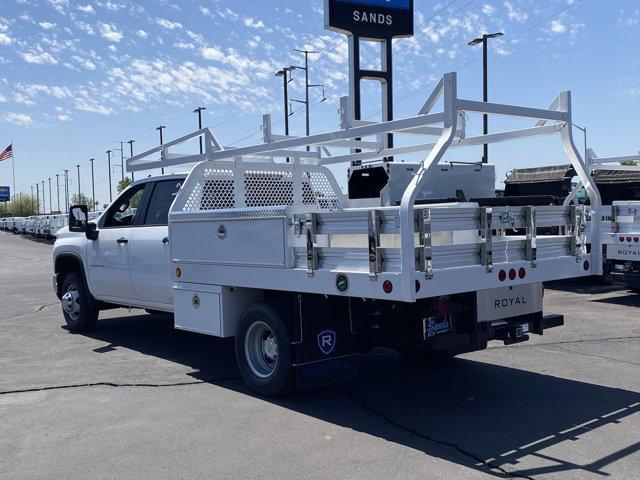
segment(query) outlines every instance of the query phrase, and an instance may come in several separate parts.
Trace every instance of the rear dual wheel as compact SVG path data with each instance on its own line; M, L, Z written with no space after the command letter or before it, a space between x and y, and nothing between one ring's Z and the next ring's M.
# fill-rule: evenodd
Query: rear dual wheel
M235 342L235 350L238 367L243 378L247 385L258 394L268 396L277 396L293 390L293 374L291 350L291 343L284 320L276 310L267 304L260 303L252 306L247 309L240 320L237 328Z

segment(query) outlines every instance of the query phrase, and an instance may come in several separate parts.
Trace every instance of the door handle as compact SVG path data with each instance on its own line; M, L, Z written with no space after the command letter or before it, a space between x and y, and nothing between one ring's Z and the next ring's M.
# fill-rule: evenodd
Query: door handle
M117 243L120 245L128 244L128 239L124 238L121 238L117 240Z
M167 244L169 243L169 239L168 237L164 237L162 240L162 243L166 245Z

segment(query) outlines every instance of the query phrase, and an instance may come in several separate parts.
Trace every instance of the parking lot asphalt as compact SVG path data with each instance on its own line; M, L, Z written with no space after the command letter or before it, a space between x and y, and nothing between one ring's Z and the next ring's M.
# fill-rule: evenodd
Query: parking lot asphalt
M235 366L232 342L173 330L172 318L121 309L102 313L96 331L78 336L68 332L51 286L51 244L0 231L0 281L3 303L0 313L0 478L13 479L164 479L231 478L316 479L459 479L494 478L578 479L640 479L640 296L589 281L571 282L546 286L545 311L566 314L566 325L512 348L493 342L490 349L427 368L412 368L393 352L380 349L361 359L361 378L355 383L301 393L277 400L259 398L246 389Z

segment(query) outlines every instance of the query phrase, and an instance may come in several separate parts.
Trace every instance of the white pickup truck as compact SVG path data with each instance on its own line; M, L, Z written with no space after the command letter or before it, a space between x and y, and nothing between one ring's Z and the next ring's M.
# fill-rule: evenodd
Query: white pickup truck
M394 348L408 359L419 361L484 349L492 339L514 344L564 323L562 315L543 315L543 282L602 273L602 258L587 251L584 239L585 214L574 206L524 204L494 197L495 171L491 165L466 165L442 160L449 149L548 135L560 135L568 156L591 198L591 234L600 253L600 196L572 140L570 92L563 92L548 110L458 99L456 74L446 74L417 116L380 123L355 121L346 101L341 101L341 130L301 138L272 134L270 116L264 116L262 144L238 148L224 148L207 127L127 160L129 172L196 163L189 175L151 178L134 183L93 223L85 206L71 207L68 228L60 231L54 249L54 287L71 331L85 331L95 327L100 309L121 306L174 313L175 328L220 337L235 337L236 362L245 381L257 393L268 395L355 379L359 354L375 346ZM538 120L531 128L479 136L466 136L466 115L485 113ZM200 155L169 153L174 147L202 137L204 150ZM328 165L348 164L348 193L344 194ZM399 138L436 137L436 141L389 147L389 133ZM425 160L417 163L399 162L403 154L425 152ZM444 111L430 113L440 96Z

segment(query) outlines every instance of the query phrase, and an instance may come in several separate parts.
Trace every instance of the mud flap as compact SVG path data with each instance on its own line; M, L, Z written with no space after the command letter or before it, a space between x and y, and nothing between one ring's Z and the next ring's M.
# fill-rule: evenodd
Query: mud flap
M356 336L352 331L348 298L301 294L296 297L295 341L293 345L296 384L299 389L308 389L340 383L354 381L358 374L358 356Z

